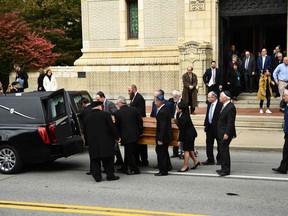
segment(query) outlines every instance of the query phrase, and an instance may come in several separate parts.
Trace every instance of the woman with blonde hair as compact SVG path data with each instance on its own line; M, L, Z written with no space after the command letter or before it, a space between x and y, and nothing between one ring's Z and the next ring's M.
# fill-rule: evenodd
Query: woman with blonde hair
M259 88L257 96L260 101L260 112L262 115L263 111L263 104L265 99L267 99L266 112L267 114L271 114L272 113L269 108L270 106L270 101L272 93L272 89L271 85L275 85L275 84L271 79L270 73L268 69L264 69L263 71L263 75L262 73L259 80Z

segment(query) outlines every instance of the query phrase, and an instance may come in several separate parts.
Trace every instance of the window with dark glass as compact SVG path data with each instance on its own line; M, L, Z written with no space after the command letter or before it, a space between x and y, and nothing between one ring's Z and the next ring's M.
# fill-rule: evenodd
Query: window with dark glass
M138 4L138 0L127 0L128 12L128 38L138 38Z

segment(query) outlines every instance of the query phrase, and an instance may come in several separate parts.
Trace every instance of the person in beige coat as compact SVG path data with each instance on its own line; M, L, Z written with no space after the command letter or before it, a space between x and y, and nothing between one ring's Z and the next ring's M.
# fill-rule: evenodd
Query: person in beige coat
M197 87L198 85L198 81L197 76L196 74L192 72L194 67L190 66L188 67L187 68L187 72L182 76L183 86L182 98L184 102L188 103L188 106L189 104L191 114L195 114L195 107L199 106L198 105L197 95L198 91Z
M268 99L267 100L266 111L267 114L271 114L272 113L269 108L270 106L270 101L272 93L272 89L271 85L275 85L275 84L271 79L270 73L268 69L266 69L262 72L265 74L261 74L260 78L259 79L259 88L257 96L260 101L260 112L262 115L263 111L263 106L264 100Z

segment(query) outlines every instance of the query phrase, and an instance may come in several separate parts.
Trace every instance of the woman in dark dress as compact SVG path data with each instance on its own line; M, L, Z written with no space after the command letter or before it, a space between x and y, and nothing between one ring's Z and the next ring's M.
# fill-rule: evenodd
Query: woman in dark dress
M237 97L241 91L241 73L239 72L237 63L233 63L231 70L230 68L227 75L227 90L231 92L232 96L232 100L237 100Z
M37 79L38 86L37 90L40 91L45 91L45 89L43 85L43 80L46 75L46 74L43 68L40 68L39 71L38 81Z
M197 136L197 132L193 124L189 114L188 104L184 102L180 102L177 107L177 123L179 130L178 145L179 147L182 143L183 145L184 157L184 162L183 167L177 172L187 172L189 169L188 162L189 164L189 158L191 157L194 163L194 167L190 169L196 169L200 164L200 163L197 159L194 152L194 143L195 139Z

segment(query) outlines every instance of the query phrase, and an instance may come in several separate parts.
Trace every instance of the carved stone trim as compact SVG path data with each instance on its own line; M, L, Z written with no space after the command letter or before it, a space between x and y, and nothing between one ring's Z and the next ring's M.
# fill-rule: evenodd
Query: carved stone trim
M272 0L274 1L268 0L220 0L219 2L220 16L224 17L227 16L234 16L253 15L257 15L276 14L280 14L287 13L287 0Z
M205 0L190 0L189 5L189 10L192 11L204 11L205 9Z
M179 63L179 57L174 57L154 58L112 58L98 59L86 59L82 57L81 58L75 61L74 65L81 66L79 65L91 66L110 65L178 65Z

